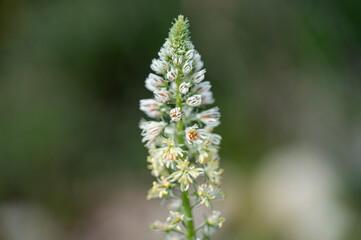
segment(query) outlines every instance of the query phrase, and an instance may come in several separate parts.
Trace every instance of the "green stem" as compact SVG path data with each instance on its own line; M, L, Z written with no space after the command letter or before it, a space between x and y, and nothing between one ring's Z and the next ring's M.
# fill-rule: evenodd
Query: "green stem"
M188 195L188 191L184 191L183 193L182 191L182 200L184 209L185 219L185 224L187 227L187 235L186 235L188 240L195 240L195 234L193 220L192 211ZM178 121L177 124L177 136L178 144L184 144L184 139L182 134L180 133L184 131L183 122L184 121ZM179 75L176 81L177 89L177 95L176 104L182 111L182 103L181 94L179 91L180 82L182 74L180 72Z
M190 240L195 240L195 234L193 222L192 212L188 196L188 191L184 191L183 193L182 191L182 198L184 210L185 215L186 219L185 221L187 228L187 239Z

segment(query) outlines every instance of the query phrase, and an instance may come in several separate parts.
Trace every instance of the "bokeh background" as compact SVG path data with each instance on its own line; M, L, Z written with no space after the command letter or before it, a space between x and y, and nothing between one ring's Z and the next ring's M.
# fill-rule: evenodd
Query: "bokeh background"
M146 166L146 149L142 146L138 122L143 115L138 109L138 99L152 97L144 87L144 81L150 71L149 65L166 38L173 18L182 13L190 20L193 43L201 54L207 70L206 78L212 82L216 101L222 112L222 123L215 131L223 136L221 154L227 200L217 203L227 219L223 228L214 239L233 240L361 240L361 1L314 0L182 0L125 1L115 0L33 0L2 0L0 6L0 240L98 240L161 239L161 235L150 231L149 225L153 220L165 217L166 209L156 200L148 201L144 198L152 180Z

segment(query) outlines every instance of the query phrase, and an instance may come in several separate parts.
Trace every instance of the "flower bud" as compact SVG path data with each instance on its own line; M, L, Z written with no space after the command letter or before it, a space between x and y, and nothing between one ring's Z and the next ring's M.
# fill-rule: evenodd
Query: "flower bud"
M184 75L186 75L192 71L192 65L193 61L186 61L184 65L183 66L182 70Z
M170 93L168 91L164 90L161 90L154 92L155 96L155 100L159 102L165 103L165 102L169 101L170 97Z
M185 55L185 57L187 60L191 60L192 59L194 54L194 50L192 49L188 51L187 51Z
M174 68L173 68L169 71L168 71L167 75L167 79L170 81L175 81L177 79L178 75L178 70Z
M173 63L176 67L177 66L181 65L182 61L182 56L178 55L174 55L173 58Z
M179 107L177 107L173 109L170 111L170 116L173 122L174 121L179 121L181 118L181 111Z
M149 90L153 92L157 90L159 90L160 87L164 86L165 82L163 78L159 76L152 73L150 73L148 77L145 81L145 87Z
M154 71L159 74L163 74L167 71L168 67L168 63L166 61L157 59L154 59L152 60L151 69Z
M200 95L195 95L190 97L189 97L186 102L187 102L188 105L192 107L195 107L201 105L202 101L202 96Z
M190 85L190 82L182 82L184 83L180 84L179 91L183 94L184 94L188 93Z
M178 46L177 53L179 54L183 54L185 50L184 47L185 46L180 46L179 48Z
M203 70L199 71L192 75L191 80L195 83L199 83L204 80L206 71L204 68Z

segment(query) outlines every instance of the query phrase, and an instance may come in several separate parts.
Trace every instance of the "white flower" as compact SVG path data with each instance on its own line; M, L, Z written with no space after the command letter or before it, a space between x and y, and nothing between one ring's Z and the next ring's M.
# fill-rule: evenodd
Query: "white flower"
M152 60L151 69L154 71L159 74L164 74L168 69L168 63L166 61L157 59L154 59Z
M142 142L147 142L145 146L149 148L153 146L154 146L156 138L160 133L166 124L167 123L162 122L150 121L141 120L139 127L142 129L142 133L141 134L143 137Z
M199 83L204 80L206 71L205 69L202 70L197 72L192 75L191 80L195 83Z
M189 183L192 183L194 179L198 177L199 175L203 173L203 169L201 168L197 168L194 166L189 167L189 162L187 158L185 161L178 161L178 162L177 166L178 170L174 172L169 176L170 182L178 181L181 185L181 191L187 191L189 187Z
M160 105L158 102L153 99L143 99L141 100L140 101L140 110L141 110L148 116L153 118L157 118L161 116L161 113L159 109Z
M211 91L208 91L201 93L202 105L205 105L212 104L216 101L215 100L213 97L213 93Z
M159 90L160 87L164 86L165 82L163 78L159 76L152 73L150 73L148 77L145 81L145 87L149 90L153 92L157 90Z
M221 213L220 211L216 211L214 210L211 215L207 218L207 225L219 227L217 228L221 228L223 224L223 223L225 220L222 216L221 218Z
M162 90L158 90L154 92L155 96L154 96L156 101L164 103L168 101L169 101L170 97L170 93L167 91L163 89Z
M206 82L202 82L195 86L194 89L197 92L201 94L202 93L207 92L211 89L211 85L209 81L204 81Z
M197 123L191 127L186 128L185 133L186 131L186 139L189 144L194 143L200 144L203 142L202 139L206 139L207 137L207 132L203 129L198 129Z
M164 47L162 47L158 53L158 55L161 59L166 61L168 56L168 53L166 48Z
M198 185L197 194L201 201L200 205L201 204L205 204L206 208L210 206L210 202L211 200L220 199L224 198L224 193L217 188L211 185L203 184L199 186Z
M205 150L200 150L198 161L199 163L204 164L208 163L210 157L208 152Z
M173 109L170 111L170 116L173 122L174 121L179 121L181 118L181 111L179 107L177 107Z
M169 216L167 219L167 222L170 222L171 225L175 225L183 221L184 217L184 215L177 211L170 211Z
M193 61L188 61L190 60L186 61L184 65L183 66L182 71L184 75L186 75L191 72L192 68Z
M185 57L187 60L191 60L192 59L194 54L194 50L192 49L190 50L188 50L185 55Z
M174 168L174 164L177 160L178 162L178 157L183 157L183 152L185 151L181 148L176 146L174 140L172 139L162 138L162 142L166 145L166 147L160 148L158 149L159 153L159 155L163 160L164 161L167 168L171 167L172 169Z
M209 109L205 111L200 112L202 113L197 114L197 116L200 120L202 122L207 125L212 126L210 127L215 127L219 125L220 124L219 120L220 116L219 109L218 107L214 107L214 108Z
M203 66L204 65L200 55L196 50L194 53L194 58L193 56L194 60L195 64L194 63L196 71L200 70Z
M181 65L182 61L182 56L178 55L174 55L173 58L173 63L176 67L177 66Z
M168 195L169 187L170 189L171 184L165 177L161 176L157 183L156 181L153 182L153 186L148 192L147 199L150 200L151 198L155 198L157 197L161 198L167 195Z
M222 139L222 138L219 134L208 132L207 131L208 138L211 143L215 145L219 145Z
M161 160L157 157L153 157L155 156L151 155L147 157L147 162L149 163L148 168L150 171L151 169L151 174L156 177L164 176L168 174L166 169L164 168L163 163L163 162L158 161ZM151 154L152 149L149 150L150 154Z
M170 71L169 70L167 74L167 78L169 81L173 81L177 79L178 75L178 70L174 68L173 67Z
M179 87L179 91L183 94L184 94L188 93L189 89L189 88L191 84L190 82L184 82L182 83L181 83Z
M189 97L186 102L187 102L188 105L192 107L195 107L201 105L202 101L202 95L194 95L190 97Z

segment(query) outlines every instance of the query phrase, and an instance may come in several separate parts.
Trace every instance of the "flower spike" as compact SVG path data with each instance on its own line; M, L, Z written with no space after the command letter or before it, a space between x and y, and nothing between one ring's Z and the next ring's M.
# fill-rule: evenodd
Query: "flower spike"
M192 208L198 205L203 205L208 208L212 206L212 201L223 199L225 195L220 188L222 170L219 166L219 159L218 151L221 140L221 136L211 131L220 124L220 113L218 107L206 109L204 105L213 104L214 100L209 81L204 81L206 71L201 57L190 40L189 21L181 14L175 21L170 30L168 37L158 53L159 59L152 59L151 68L154 72L149 74L145 81L145 87L153 93L154 98L140 100L140 110L153 120L141 120L139 126L142 130L142 141L149 150L149 156L147 157L148 167L152 174L156 179L147 194L147 199L160 198L164 201L169 201L170 214L165 222L156 221L150 227L156 231L164 232L166 239L177 239L177 233L182 239L195 240L209 239L211 235L222 226L224 219L219 211L213 211L198 227L194 227Z

